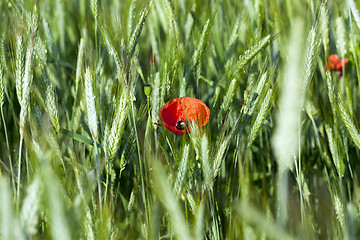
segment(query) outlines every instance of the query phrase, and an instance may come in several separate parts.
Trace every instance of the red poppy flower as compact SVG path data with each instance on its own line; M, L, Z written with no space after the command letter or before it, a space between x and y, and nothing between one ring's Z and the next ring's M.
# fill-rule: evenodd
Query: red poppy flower
M162 107L160 111L161 119L164 124L168 130L176 134L180 135L190 132L190 121L191 123L195 122L199 127L203 126L207 124L209 120L210 111L208 107L200 100L195 98L189 97L179 97L181 98L176 98L169 101ZM161 125L162 124L156 124Z
M342 59L337 56L336 54L333 54L329 56L328 62L329 70L332 71L339 71L342 75L342 70L348 62L348 59L346 58ZM324 68L325 72L327 69L327 68L325 65Z

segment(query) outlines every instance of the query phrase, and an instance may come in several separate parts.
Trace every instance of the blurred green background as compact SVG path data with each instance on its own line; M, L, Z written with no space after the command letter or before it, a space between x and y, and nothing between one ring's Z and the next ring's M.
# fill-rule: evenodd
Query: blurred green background
M155 0L151 1L73 0L0 0L0 104L1 108L0 143L0 239L357 239L359 235L360 188L357 183L360 136L358 123L359 109L360 3L353 0L314 1L204 0ZM154 123L161 123L160 109L170 99L186 96L200 98L210 109L209 123L200 129L195 125L191 127L191 133L179 136ZM331 53L350 61L341 72L323 70ZM144 85L150 85L151 91L148 97L144 92Z

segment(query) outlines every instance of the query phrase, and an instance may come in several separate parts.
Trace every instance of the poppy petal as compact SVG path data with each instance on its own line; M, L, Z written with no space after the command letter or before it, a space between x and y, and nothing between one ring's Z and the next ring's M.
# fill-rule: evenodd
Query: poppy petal
M341 72L343 68L348 63L348 59L346 58L342 59L337 56L336 54L333 54L329 56L328 61L328 66L330 71L339 71ZM324 67L325 72L327 69L326 64Z
M209 120L210 111L208 107L200 100L195 98L189 97L179 97L181 98L176 98L169 101L161 108L160 112L161 118L165 125L168 130L176 134L180 135L190 132L188 121L198 123L199 127L203 126L207 124Z

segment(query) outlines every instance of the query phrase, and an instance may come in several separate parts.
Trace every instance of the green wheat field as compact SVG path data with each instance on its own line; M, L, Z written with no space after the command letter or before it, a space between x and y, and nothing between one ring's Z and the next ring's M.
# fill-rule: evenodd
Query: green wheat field
M10 240L35 239L260 239L360 239L360 232L360 60L360 2L356 0L133 0L0 0L0 239ZM204 126L190 125L191 133L177 136L163 125L160 110L168 100L185 96L201 99L210 109L209 122ZM332 70L328 59L331 54L337 54L347 66L338 71Z

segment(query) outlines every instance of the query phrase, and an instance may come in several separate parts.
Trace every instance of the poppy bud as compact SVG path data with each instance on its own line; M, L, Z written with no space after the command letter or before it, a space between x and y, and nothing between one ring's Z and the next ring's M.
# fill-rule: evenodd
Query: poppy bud
M161 119L166 128L170 131L176 134L180 135L191 132L189 127L191 123L196 123L199 127L203 126L207 124L209 120L210 111L208 107L200 100L195 98L189 97L179 97L181 98L176 98L169 101L162 107L160 111ZM156 125L162 125L161 123Z
M218 95L222 89L222 86L221 85L217 85L215 91L216 91L216 95Z
M149 97L151 93L151 85L147 84L144 86L144 92L147 97Z
M246 99L250 92L248 91L250 90L244 90L244 99Z

